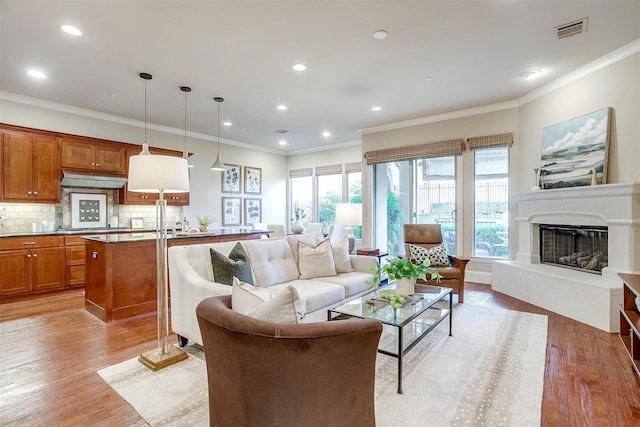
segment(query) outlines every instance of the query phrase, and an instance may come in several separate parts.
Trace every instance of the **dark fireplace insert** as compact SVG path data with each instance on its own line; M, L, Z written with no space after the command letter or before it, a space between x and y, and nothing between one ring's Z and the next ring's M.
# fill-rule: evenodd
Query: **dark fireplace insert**
M550 264L597 274L601 274L601 270L608 265L608 232L607 227L593 226L575 226L540 224L539 228L540 234L540 253L541 263Z

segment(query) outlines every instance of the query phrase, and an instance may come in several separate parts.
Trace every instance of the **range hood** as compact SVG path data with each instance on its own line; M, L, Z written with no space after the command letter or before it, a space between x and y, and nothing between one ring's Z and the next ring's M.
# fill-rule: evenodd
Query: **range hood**
M100 175L94 175L62 169L63 177L61 182L61 186L66 187L79 187L92 188L115 189L122 188L127 181L127 178L123 177Z

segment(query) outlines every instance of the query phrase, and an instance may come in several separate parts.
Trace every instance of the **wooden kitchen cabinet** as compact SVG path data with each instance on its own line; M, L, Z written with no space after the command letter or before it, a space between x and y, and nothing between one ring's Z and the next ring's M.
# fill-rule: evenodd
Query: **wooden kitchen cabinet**
M85 286L85 274L86 270L85 266L86 262L86 254L85 239L80 236L65 236L64 240L65 244L65 287Z
M0 297L26 294L62 288L64 287L65 268L65 252L63 246L63 238L59 236L36 237L26 236L24 237L11 237L0 239Z
M123 145L109 144L102 144L79 140L63 138L61 142L61 168L68 169L96 172L100 172L117 175L126 176L127 171L126 166L125 149Z
M59 139L54 137L25 132L2 131L2 200L14 201L60 203Z

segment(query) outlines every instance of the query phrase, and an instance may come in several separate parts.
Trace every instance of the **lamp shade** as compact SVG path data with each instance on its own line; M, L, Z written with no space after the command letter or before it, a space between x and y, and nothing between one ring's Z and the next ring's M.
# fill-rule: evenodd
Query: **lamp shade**
M176 193L181 192L189 192L189 185L188 162L183 158L170 156L149 154L132 155L129 159L128 191L153 193L168 192Z
M334 222L336 225L349 226L357 226L362 225L362 205L359 203L337 203L336 205L335 218Z

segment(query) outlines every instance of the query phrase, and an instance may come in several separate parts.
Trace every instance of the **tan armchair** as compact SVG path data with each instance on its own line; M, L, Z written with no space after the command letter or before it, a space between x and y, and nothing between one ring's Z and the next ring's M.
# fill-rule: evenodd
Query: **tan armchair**
M196 311L203 341L208 377L210 426L375 426L374 387L377 348L383 325L378 321L358 319L296 324L278 324L257 320L235 312L231 308L231 295L205 299L197 307Z
M465 269L469 259L449 255L449 266L433 266L443 278L438 282L435 280L421 281L417 282L433 285L453 288L453 293L458 294L458 302L464 303L464 289ZM408 258L410 254L409 244L428 248L430 249L442 243L443 241L442 233L440 224L404 224L404 231L405 253Z

